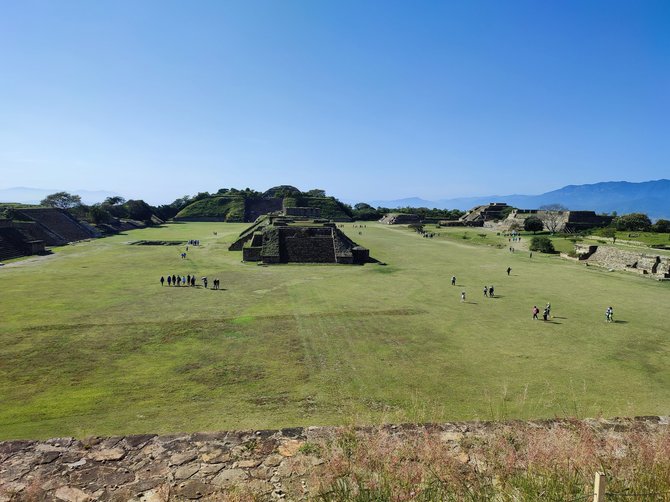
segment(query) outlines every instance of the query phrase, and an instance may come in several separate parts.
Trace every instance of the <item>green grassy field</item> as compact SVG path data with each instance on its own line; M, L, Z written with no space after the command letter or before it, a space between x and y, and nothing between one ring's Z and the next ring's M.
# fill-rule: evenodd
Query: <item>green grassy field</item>
M623 273L613 273L550 256L508 251L507 240L492 234L475 241L445 234L427 240L403 227L370 224L360 230L346 223L344 231L387 266L285 265L266 267L241 262L241 253L227 251L227 246L243 228L244 224L190 223L147 229L57 249L53 255L14 262L0 268L0 438L42 438L51 436L259 428L306 425L572 416L670 414L670 331L667 320L670 285ZM169 273L220 278L222 289L160 287L159 277ZM201 247L190 247L186 261L178 257L184 247L128 245L137 240L184 240L201 239ZM554 318L547 322L531 320L531 307L550 301ZM604 310L612 304L617 323L604 323ZM497 298L483 298L483 286L494 284ZM462 290L467 291L467 303L459 302ZM456 275L458 286L450 286L451 275Z

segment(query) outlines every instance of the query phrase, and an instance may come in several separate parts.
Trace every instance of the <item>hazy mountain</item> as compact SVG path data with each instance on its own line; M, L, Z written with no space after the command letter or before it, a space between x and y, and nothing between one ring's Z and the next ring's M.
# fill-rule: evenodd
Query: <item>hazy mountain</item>
M28 204L37 204L47 196L54 193L62 191L66 191L81 196L83 204L92 204L104 201L107 197L118 196L116 192L103 191L77 190L45 189L26 187L11 187L13 188L0 189L0 202L10 202Z
M653 219L663 218L670 219L670 179L659 180L636 183L621 181L579 185L569 185L556 190L537 195L495 195L446 199L431 201L415 198L369 202L375 207L379 206L392 208L405 206L468 210L475 206L495 202L503 202L519 208L528 209L535 209L548 204L561 204L571 210L593 210L599 213L610 213L615 211L619 214L638 212L646 213ZM408 201L422 201L419 203L408 203Z

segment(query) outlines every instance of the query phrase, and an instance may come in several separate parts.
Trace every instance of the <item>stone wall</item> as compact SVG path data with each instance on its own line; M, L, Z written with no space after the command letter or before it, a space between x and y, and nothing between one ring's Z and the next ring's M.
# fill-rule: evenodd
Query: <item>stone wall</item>
M36 239L45 241L46 245L51 246L55 246L62 245L69 242L73 242L101 236L96 231L83 225L74 218L71 214L64 210L53 208L27 208L25 209L18 209L14 211L23 217L36 222L37 226L41 226L47 232L36 237Z
M307 263L335 263L335 253L332 235L303 235L298 234L284 237L283 245L286 262Z
M338 439L356 437L361 444L371 444L383 437L395 438L409 445L417 438L429 438L435 446L445 450L465 471L495 468L484 464L475 446L515 429L519 434L536 434L540 430L548 431L548 438L579 429L593 430L594 439L610 444L618 441L624 444L641 436L661 437L668 432L668 417L641 417L636 419L590 420L555 420L524 422L467 422L436 424L410 424L348 429L329 427L315 427L272 430L217 432L158 436L149 434L87 439L57 438L41 441L0 441L0 502L55 501L82 502L94 500L107 501L159 502L193 500L211 501L242 500L240 494L252 495L255 500L315 500L321 489L320 482L334 466L328 463L334 460L319 445L337 444ZM627 453L624 446L618 459Z
M293 217L314 218L319 218L321 214L321 209L317 207L285 207L283 211L285 216Z
M422 222L419 216L415 214L397 213L390 213L382 217L379 221L380 223L389 224L418 224Z
M595 265L614 270L623 270L649 276L658 279L670 279L670 257L666 256L624 250L611 246L589 246L577 245L576 252L583 257L583 260L589 264Z
M268 213L281 211L283 200L280 198L270 198L266 199L247 200L245 204L245 209L244 222L252 222L261 216Z

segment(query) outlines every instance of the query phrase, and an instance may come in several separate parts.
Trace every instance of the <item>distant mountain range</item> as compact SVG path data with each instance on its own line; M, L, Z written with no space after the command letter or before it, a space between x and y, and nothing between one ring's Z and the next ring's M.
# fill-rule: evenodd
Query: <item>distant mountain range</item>
M9 202L27 204L37 204L47 196L51 194L68 190L56 189L43 189L27 187L11 187L13 188L0 189L0 202ZM116 193L107 191L74 190L67 192L81 196L83 204L92 204L102 202L108 197L119 196Z
M653 219L663 218L670 219L670 179L659 180L636 183L621 181L579 185L569 185L559 189L538 195L496 195L447 199L430 201L419 198L411 198L392 200L381 200L368 202L371 206L392 208L403 207L420 207L467 210L473 207L494 202L503 202L522 209L536 209L543 205L560 204L572 210L593 210L599 213L611 213L615 211L619 214L638 212L646 213Z

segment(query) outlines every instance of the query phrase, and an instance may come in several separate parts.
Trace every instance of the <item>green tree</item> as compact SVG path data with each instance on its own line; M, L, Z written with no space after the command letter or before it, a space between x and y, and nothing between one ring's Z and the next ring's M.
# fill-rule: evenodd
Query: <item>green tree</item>
M665 219L659 219L652 225L652 229L654 232L663 233L670 233L670 221Z
M63 209L68 209L73 208L82 204L80 196L63 191L64 192L59 192L49 195L43 199L39 205L53 207Z
M600 230L600 235L607 238L612 238L614 244L616 241L616 230L615 228L610 226L611 227L606 227Z
M107 223L111 222L113 218L111 214L101 205L96 204L90 207L88 212L88 216L92 222L96 224Z
M358 202L360 203L355 204L353 208L357 211L372 209L375 209L370 205L369 204L362 202Z
M107 197L103 203L103 205L113 206L123 204L126 202L126 199L120 196L110 196L112 197Z
M542 221L536 216L531 216L526 218L524 222L524 230L531 231L535 233L544 229L544 225Z
M614 220L615 227L619 230L624 231L644 231L649 230L651 226L651 222L648 216L643 213L631 213L619 217Z
M568 211L567 207L559 203L551 203L553 204L548 204L540 206L539 208L540 210L551 211Z
M152 207L142 200L129 200L124 204L128 217L135 220L146 221L150 220L153 213Z
M538 251L544 253L552 253L552 254L556 252L552 242L550 238L545 236L535 236L531 238L529 247L530 251Z

